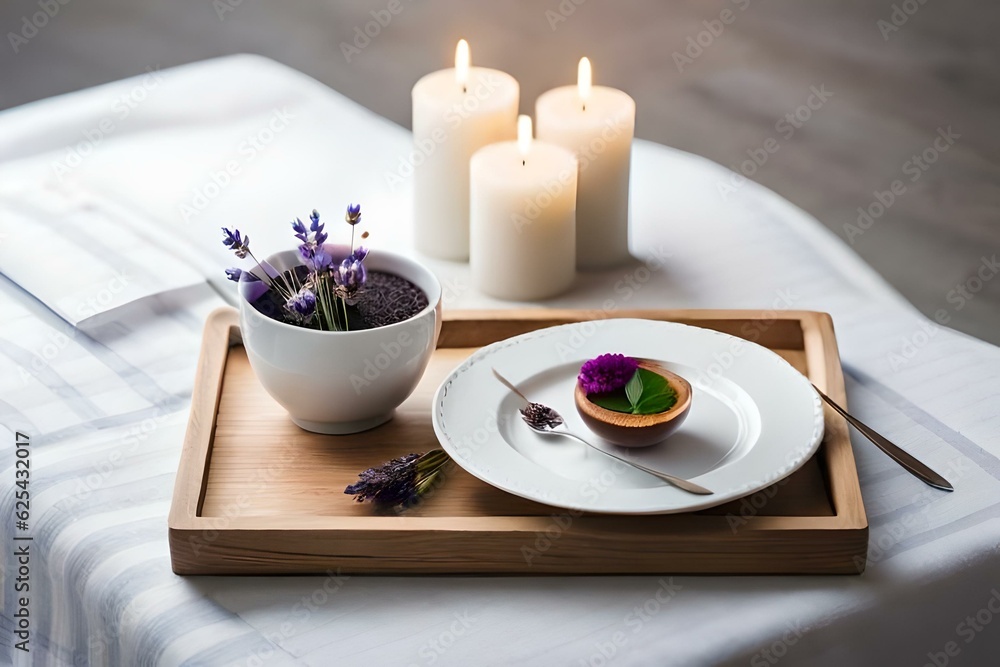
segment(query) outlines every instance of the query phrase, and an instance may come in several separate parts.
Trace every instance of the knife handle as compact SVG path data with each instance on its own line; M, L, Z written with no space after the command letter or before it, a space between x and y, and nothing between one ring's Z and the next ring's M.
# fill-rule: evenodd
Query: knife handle
M839 405L813 385L819 396L850 424L903 468L932 487L947 491L953 491L954 487L942 476L934 471L907 452L851 415Z

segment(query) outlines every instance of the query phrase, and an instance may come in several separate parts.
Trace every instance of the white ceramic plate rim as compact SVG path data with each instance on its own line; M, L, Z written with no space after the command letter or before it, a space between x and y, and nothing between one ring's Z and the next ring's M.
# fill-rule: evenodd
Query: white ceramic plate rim
M775 352L749 341L714 330L670 322L623 318L566 324L526 333L482 348L457 367L439 386L434 399L433 426L444 450L470 474L509 493L552 506L587 512L617 514L660 514L695 511L723 504L766 488L797 470L817 451L824 432L823 406L809 380ZM715 492L711 496L694 495L669 486L646 488L610 488L553 475L551 471L522 456L507 444L497 428L490 429L490 407L497 409L510 392L491 376L491 366L496 365L515 383L545 370L546 365L530 361L532 349L551 355L552 346L573 339L570 356L557 362L582 361L609 351L622 351L633 356L683 363L706 373L698 378L687 378L695 387L697 401L698 382L707 379L709 371L736 384L752 398L761 414L760 432L752 448L739 458L691 479ZM456 431L472 418L472 424L487 425L462 438ZM686 349L685 357L674 357L669 350ZM729 365L714 363L730 354Z

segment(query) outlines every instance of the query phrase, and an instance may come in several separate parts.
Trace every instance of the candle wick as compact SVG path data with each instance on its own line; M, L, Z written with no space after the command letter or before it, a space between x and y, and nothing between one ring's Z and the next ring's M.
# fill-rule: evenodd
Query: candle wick
M466 94L467 92L467 86L463 84L462 89L463 94Z
M526 160L523 159L522 162L522 166L525 166L526 164Z
M582 105L582 109L585 113L586 109L586 105L584 102Z

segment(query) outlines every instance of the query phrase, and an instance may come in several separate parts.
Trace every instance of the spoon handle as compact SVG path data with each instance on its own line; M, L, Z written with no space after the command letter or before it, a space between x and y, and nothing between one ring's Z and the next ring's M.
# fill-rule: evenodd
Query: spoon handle
M688 480L665 473L659 471L645 466L597 447L583 438L569 431L565 430L554 429L550 432L558 433L576 440L599 452L656 477L683 490L700 495L712 495L713 492Z
M492 368L492 372L496 378L498 380L519 397L527 403L532 403L515 385L504 377L494 368Z

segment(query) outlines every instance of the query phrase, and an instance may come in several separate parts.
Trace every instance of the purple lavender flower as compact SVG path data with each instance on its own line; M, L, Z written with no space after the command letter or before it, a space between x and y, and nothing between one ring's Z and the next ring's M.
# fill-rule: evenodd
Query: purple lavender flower
M391 460L377 467L368 469L359 474L359 481L345 488L345 494L354 495L357 502L370 501L382 507L407 507L411 505L432 486L435 479L450 459L443 450L434 450L422 455L414 453Z
M223 244L229 247L238 246L242 244L242 240L238 228L235 232L231 231L226 227L221 228L224 235Z
M353 252L351 256L353 259L359 262L363 262L367 255L369 251L365 246L358 246Z
M351 298L364 284L367 277L367 273L363 263L352 256L344 259L338 266L333 269L333 279L336 286L338 295L342 298Z
M300 244L297 249L300 257L307 266L310 265L315 254L316 248L307 243Z
M297 320L304 321L308 321L314 313L316 308L316 297L314 293L306 288L302 288L301 290L289 299L286 303L286 308Z
M611 392L625 387L638 368L638 362L633 358L618 354L603 354L584 363L577 379L587 394Z
M300 255L304 262L314 271L324 271L329 268L332 263L332 257L321 248L329 236L324 230L325 225L321 223L319 213L314 209L310 215L310 224L308 228L298 217L291 224L295 237L303 242L298 249Z
M249 246L250 240L249 236L242 236L238 229L231 231L223 226L222 230L224 235L223 244L233 250L238 258L244 259L249 252Z
M415 497L414 481L416 477L416 469L412 464L420 458L420 454L413 453L391 460L378 467L368 469L359 474L359 481L345 488L345 494L355 495L358 502L367 500L383 505L395 506L407 503Z
M251 271L242 271L241 269L233 267L225 270L228 279L235 282L260 282L262 279Z
M361 209L360 205L354 204L350 204L347 209L345 219L351 226L357 225L361 219Z
M308 239L309 233L304 223L300 219L296 218L291 224L295 237L305 243Z
M333 260L332 256L327 252L323 246L315 246L310 243L304 243L298 247L298 251L299 255L307 267L312 271L321 273L327 271L332 266Z
M333 256L325 250L323 246L318 246L314 252L311 261L311 267L315 272L323 273L329 270L333 264Z

